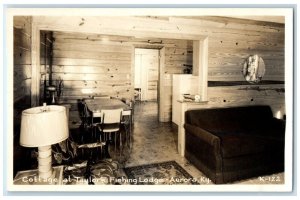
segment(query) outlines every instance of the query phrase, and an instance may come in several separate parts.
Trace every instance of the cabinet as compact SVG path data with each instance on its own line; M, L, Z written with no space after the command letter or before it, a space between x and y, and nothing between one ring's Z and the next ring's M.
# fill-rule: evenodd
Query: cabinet
M178 151L180 155L184 157L185 145L185 132L184 128L185 118L185 112L188 110L197 109L201 108L208 103L206 102L208 101L194 102L188 101L184 101L183 96L183 94L191 94L189 95L201 94L200 91L199 82L199 78L198 76L194 76L190 74L174 74L173 76L172 103L172 122L173 122L178 125Z
M179 125L181 111L180 110L180 103L177 101L183 100L183 94L199 94L198 81L198 76L194 76L190 74L174 74L173 77L172 99L172 120L175 124Z

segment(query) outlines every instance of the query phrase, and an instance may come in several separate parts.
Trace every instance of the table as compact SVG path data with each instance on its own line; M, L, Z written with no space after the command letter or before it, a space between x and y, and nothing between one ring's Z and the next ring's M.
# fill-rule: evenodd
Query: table
M106 109L123 109L122 115L125 116L130 116L129 120L130 120L129 126L130 124L130 129L131 131L132 119L132 109L131 107L120 100L118 99L86 99L84 100L87 106L88 110L92 112L94 118L95 117L101 117L101 110Z
M132 114L133 108L118 99L108 99L103 98L99 99L86 99L84 100L86 104L89 111L92 112L93 117L101 117L101 110L106 109L123 109L122 116L125 117L127 116L129 120L129 134L128 132L129 138L128 136L129 143L128 143L130 148L131 146L131 137L132 121L133 116ZM125 125L126 125L128 121L124 120L121 122ZM126 132L127 135L127 129L125 126Z
M120 108L124 110L125 111L131 110L131 107L124 103L120 100L116 99L85 99L86 104L89 110L94 113L99 113L104 109L118 109Z

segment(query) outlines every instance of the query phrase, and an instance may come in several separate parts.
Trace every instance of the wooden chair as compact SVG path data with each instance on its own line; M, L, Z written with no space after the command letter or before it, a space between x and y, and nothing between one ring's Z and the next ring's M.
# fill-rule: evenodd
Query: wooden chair
M141 100L141 88L134 88L134 93L135 101L136 101L140 102Z
M104 140L107 142L109 138L108 137L112 138L111 137L112 133L115 133L115 138L114 136L115 142L115 150L116 152L117 140L117 134L119 131L120 141L120 153L121 155L122 143L122 139L120 130L121 120L123 109L113 109L109 110L101 110L101 125L99 126L99 130L104 133Z
M102 132L98 132L98 128L100 126L101 120L101 115L97 113L93 113L88 110L86 103L89 99L85 99L81 101L82 113L82 121L84 130L82 134L81 135L81 142L82 144L91 143L96 143L98 142L103 143L102 137L101 137L101 133ZM99 147L101 148L101 156L103 153L103 145ZM97 136L97 132L98 133L100 134L100 136Z
M129 148L131 148L131 137L132 125L133 113L133 109L129 110L124 110L122 113L122 119L121 124L123 125L125 132L125 134L126 142Z
M83 110L84 122L85 126L92 128L92 129L98 126L99 124L100 126L101 118L101 114L97 113L93 113L89 111L85 101L82 101L83 106Z

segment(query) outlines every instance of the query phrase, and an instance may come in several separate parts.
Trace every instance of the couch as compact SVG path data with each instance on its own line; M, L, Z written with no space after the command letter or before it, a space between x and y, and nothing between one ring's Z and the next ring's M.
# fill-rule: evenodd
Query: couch
M284 157L285 135L285 121L273 117L271 107L262 105L260 106L231 107L229 108L213 108L197 110L190 110L185 112L185 157L216 184L220 184L232 182L257 176L266 175L284 171Z

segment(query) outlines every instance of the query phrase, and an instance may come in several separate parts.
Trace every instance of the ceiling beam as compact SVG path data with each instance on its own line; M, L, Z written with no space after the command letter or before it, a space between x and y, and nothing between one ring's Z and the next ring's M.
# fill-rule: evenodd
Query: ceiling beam
M283 16L227 16L229 17L241 19L253 20L258 21L265 22L269 22L283 24L285 23L285 17Z

